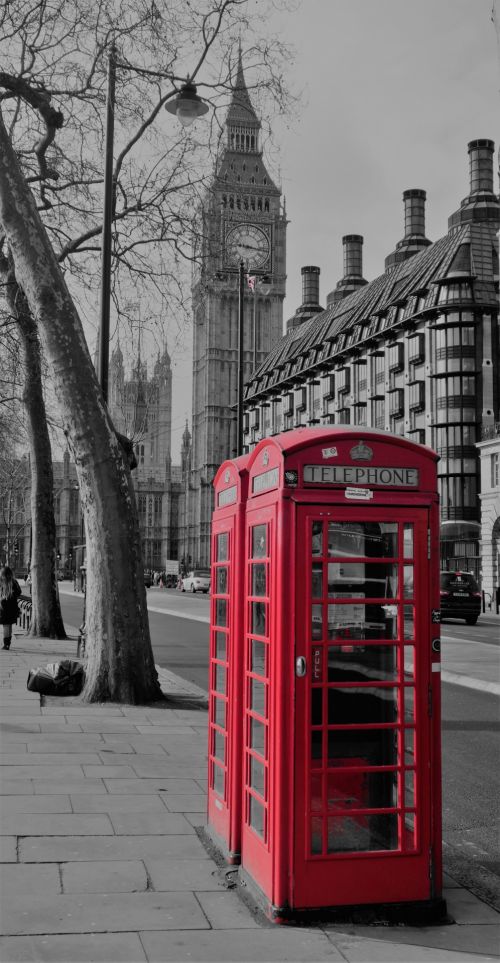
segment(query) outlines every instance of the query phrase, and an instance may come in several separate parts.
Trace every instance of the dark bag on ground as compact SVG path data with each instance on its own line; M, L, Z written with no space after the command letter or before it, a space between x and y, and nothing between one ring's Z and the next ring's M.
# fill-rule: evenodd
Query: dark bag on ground
M47 695L60 696L68 696L79 695L83 687L85 675L82 663L71 660L63 660L45 666L30 670L28 675L27 686L28 690Z

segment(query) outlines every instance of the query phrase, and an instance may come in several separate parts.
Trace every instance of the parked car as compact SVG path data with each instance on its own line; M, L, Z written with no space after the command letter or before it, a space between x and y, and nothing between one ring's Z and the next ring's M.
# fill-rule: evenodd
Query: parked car
M188 575L183 578L182 585L182 591L184 592L188 591L192 593L199 592L208 593L210 588L210 571L207 569L197 569L188 573Z
M144 575L144 583L146 588L148 588L152 586L153 582L152 576L149 572L145 572Z
M463 618L468 625L475 625L481 611L481 592L473 574L469 572L455 571L443 571L440 576L441 614L441 619L450 618Z

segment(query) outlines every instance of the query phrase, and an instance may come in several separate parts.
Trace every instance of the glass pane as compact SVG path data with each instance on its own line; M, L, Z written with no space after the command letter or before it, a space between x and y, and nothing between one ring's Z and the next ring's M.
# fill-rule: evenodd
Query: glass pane
M332 731L328 733L328 768L363 766L388 766L397 765L398 760L397 743L397 732L393 729L387 730L369 730L365 731L343 730Z
M321 768L322 762L322 731L312 730L311 733L311 762L312 768Z
M398 568L397 564L353 562L335 562L328 564L328 595L332 597L363 598L396 598L398 591Z
M213 764L213 789L224 799L224 771L220 766Z
M217 631L215 634L215 657L221 661L226 661L226 646L227 638L226 633Z
M228 569L224 566L216 568L216 593L221 594L227 594L228 578Z
M228 561L228 532L224 533L220 533L217 537L217 550L216 552L217 556L217 561Z
M354 687L352 688L329 688L328 693L328 725L355 725L375 723L397 722L398 692L398 687L370 687L362 688ZM329 738L336 735L333 733L329 733Z
M251 718L250 723L250 746L252 749L259 750L261 755L265 757L265 725L257 719Z
M404 844L406 850L416 850L416 818L415 813L405 813L404 818Z
M409 680L413 680L415 677L415 651L413 646L404 646L404 675L405 679Z
M414 526L410 523L404 523L404 534L403 538L404 542L404 558L407 559L413 558L414 551L413 544L413 532Z
M224 762L225 756L225 735L217 730L214 730L214 756L221 761Z
M322 776L319 774L311 774L310 793L310 807L312 812L318 812L322 810Z
M404 742L405 764L410 766L415 764L415 733L413 729L404 729Z
M224 665L215 664L215 684L214 688L218 693L225 694L226 692L226 669Z
M312 567L312 598L321 598L323 593L323 566L321 562L313 562Z
M264 798L265 796L265 768L263 763L254 756L250 756L250 786Z
M251 631L256 634L266 636L266 610L267 604L263 602L251 602Z
M388 808L397 807L397 772L357 772L339 770L335 772L328 773L327 781L328 809L367 809Z
M267 553L267 526L265 525L259 525L252 528L252 558L259 558L266 557Z
M266 688L265 684L253 678L250 681L251 692L250 690L250 708L257 713L265 718L266 716L265 692Z
M249 823L253 830L261 836L264 837L264 825L265 811L263 805L255 797L251 796L249 798Z
M328 853L337 852L356 852L380 850L395 850L398 846L398 818L396 814L383 814L379 815L328 817L328 842L327 849Z
M266 666L266 644L257 640L251 640L251 664L250 668L253 673L260 675L264 677L267 675Z
M312 688L311 715L311 721L312 725L322 725L322 712L323 692L322 688Z
M404 605L404 639L414 639L415 637L414 614L414 610L413 606Z
M314 521L312 524L312 556L323 555L323 523L320 521Z
M387 681L396 680L398 676L397 648L393 646L379 646L342 645L328 647L328 682L352 682Z
M404 565L404 598L409 599L413 598L414 592L414 569L412 565L410 566Z
M323 636L323 620L322 607L319 603L312 605L312 617L311 638L314 640L321 640Z
M316 816L311 819L311 855L317 855L321 854L323 849L322 838L323 820L319 817Z
M266 565L263 563L260 563L252 565L252 581L251 594L254 596L266 596Z
M413 723L415 720L415 688L407 686L404 689L404 718L406 723Z
M376 604L368 605L358 602L345 602L341 603L333 603L328 606L328 640L338 639L359 640L395 639L398 637L397 626L397 605L380 605Z
M224 729L226 728L226 703L224 699L219 698L215 698L214 703L214 720L217 725Z
M224 627L227 626L227 600L218 598L216 600L216 610L215 615L216 621L216 625Z
M405 770L405 807L415 807L415 772L412 770Z
M351 522L331 522L328 526L328 555L333 556L339 556L343 558L364 556L374 558L397 557L398 553L397 546L397 523Z

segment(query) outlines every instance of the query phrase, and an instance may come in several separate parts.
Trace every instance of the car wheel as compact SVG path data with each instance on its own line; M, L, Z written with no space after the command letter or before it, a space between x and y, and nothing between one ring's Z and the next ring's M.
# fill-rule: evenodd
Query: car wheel
M477 622L478 616L474 616L473 618L472 616L465 619L467 625L475 625Z
M192 594L195 594L196 590L194 584L192 584L190 590Z

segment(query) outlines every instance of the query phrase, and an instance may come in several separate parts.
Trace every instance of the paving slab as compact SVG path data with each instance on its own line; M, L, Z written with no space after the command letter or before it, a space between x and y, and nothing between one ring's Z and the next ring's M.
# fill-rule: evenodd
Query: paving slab
M191 892L158 893L148 892L144 893L92 894L76 894L62 895L54 898L39 894L25 898L21 897L10 900L7 893L4 899L4 935L63 933L104 933L124 931L183 929L187 930L208 929L209 924L198 902Z
M133 793L154 793L158 792L167 795L172 794L187 794L198 793L200 788L197 782L191 779L163 778L164 779L152 778L147 779L137 777L134 779L105 779L105 785L110 794Z
M58 866L54 864L29 865L25 864L9 864L2 867L2 903L13 898L34 896L42 890L45 896L51 895L58 896L61 892L61 881Z
M148 877L144 863L139 859L134 860L116 860L111 862L101 860L82 862L69 862L61 864L62 891L66 894L73 893L92 893L145 892L148 888Z
M16 779L2 778L1 781L0 786L2 797L9 795L20 795L35 794L34 785L32 781L28 779Z
M147 963L147 958L138 934L129 932L118 934L101 934L53 935L6 937L0 940L0 959L6 963L70 963L112 963Z
M0 832L5 835L29 836L42 835L90 835L95 836L113 834L113 827L107 814L54 814L0 813ZM174 818L174 814L166 814L168 818Z
M6 767L0 766L0 785L3 784L4 777L11 779L17 779L50 780L54 779L63 780L76 779L81 778L83 774L81 766L74 765L62 766L55 765L44 767L20 764Z
M342 954L341 958L349 963L491 963L494 957L460 951L426 947L417 944L401 946L399 942L392 943L387 941L367 938L354 938L350 940L334 940L335 949Z
M225 882L215 864L211 859L200 861L193 859L171 857L167 859L156 856L144 856L144 861L152 886L155 891L207 891L222 891L225 887Z
M164 813L109 813L109 819L116 835L151 835L155 834L160 835L176 834L180 835L193 833L194 829L185 816L179 813L170 813L165 809Z
M17 836L4 836L0 836L0 863L6 863L17 862Z
M81 773L81 779L61 779L60 782L54 780L50 782L39 779L33 782L35 795L47 795L60 793L62 787L69 794L75 793L78 794L87 794L106 793L107 789L104 780L100 779L89 778L85 779Z
M167 859L171 857L181 857L193 859L198 861L205 860L212 862L197 835L167 835L103 836L96 838L90 836L28 837L19 840L19 860L26 862L112 860L118 860L156 856ZM13 850L15 855L15 837L0 837L12 841L14 845Z
M27 794L17 795L11 794L2 799L1 806L3 814L8 813L69 813L73 812L69 796L65 795L56 794L49 796ZM1 788L3 793L3 785Z
M149 963L236 963L280 963L284 961L291 963L326 963L346 962L345 957L341 955L323 934L303 929L286 930L282 927L262 930L252 928L243 936L243 930L198 932L190 934L171 932L141 933L141 938Z
M162 800L158 795L144 794L100 794L71 794L71 804L75 813L101 813L105 812L120 813L130 812L145 813L165 813L165 807Z
M170 812L199 813L205 814L206 810L206 795L201 793L188 795L169 793L165 798L165 805Z

